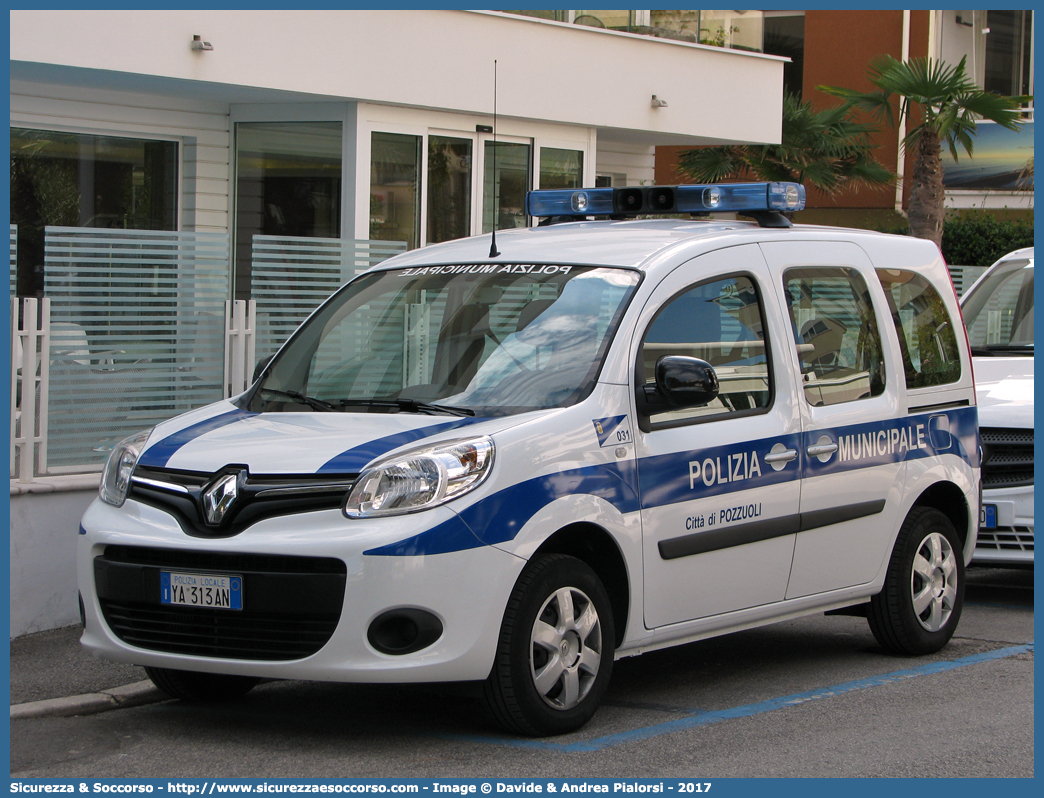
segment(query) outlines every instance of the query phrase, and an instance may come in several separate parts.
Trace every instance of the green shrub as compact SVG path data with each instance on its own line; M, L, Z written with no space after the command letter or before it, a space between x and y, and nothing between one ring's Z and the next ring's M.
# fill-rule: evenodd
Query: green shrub
M1032 218L1028 220L1000 220L986 212L975 211L948 218L944 223L942 251L947 264L967 266L988 266L1005 254L1017 249L1034 246L1034 230Z
M1002 220L984 211L971 211L947 218L944 224L942 252L947 264L965 266L990 266L1002 256L1014 250L1034 246L1034 234L1033 219ZM894 227L878 228L880 232L909 236L908 224Z

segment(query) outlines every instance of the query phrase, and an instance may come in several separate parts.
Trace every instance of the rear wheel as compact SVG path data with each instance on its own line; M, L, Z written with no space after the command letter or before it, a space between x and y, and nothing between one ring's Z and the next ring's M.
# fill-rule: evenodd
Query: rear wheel
M146 667L145 671L155 686L174 698L195 703L214 703L241 697L250 691L261 679L253 677L186 671L163 668Z
M614 656L614 625L607 593L593 570L579 559L563 555L549 555L534 559L521 574L505 610L494 666L483 690L495 719L509 732L537 736L560 734L580 728L593 716L609 682Z
M952 637L962 612L964 593L964 563L963 552L952 523L943 513L932 508L921 507L913 509L904 521L891 556L883 590L871 600L868 612L869 625L874 636L885 649L893 653L915 655L934 653L942 648Z

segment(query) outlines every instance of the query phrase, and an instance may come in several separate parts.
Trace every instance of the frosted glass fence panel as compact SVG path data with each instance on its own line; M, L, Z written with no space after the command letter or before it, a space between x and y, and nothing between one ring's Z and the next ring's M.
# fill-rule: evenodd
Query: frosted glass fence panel
M962 297L980 276L985 272L988 267L976 266L970 266L950 265L948 268L957 294Z
M260 359L274 353L300 324L317 306L351 278L390 257L406 250L406 242L397 242L290 237L253 236L251 294L256 303L256 357Z
M84 471L86 466L100 468L112 446L124 437L177 414L222 398L225 310L229 287L229 246L227 234L87 229L50 227L45 229L45 291L51 302L50 371L46 473Z

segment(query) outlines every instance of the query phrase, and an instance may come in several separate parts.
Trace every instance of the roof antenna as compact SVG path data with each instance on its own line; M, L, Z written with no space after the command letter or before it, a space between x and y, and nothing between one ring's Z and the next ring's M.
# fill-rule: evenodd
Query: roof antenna
M493 162L494 170L492 183L494 192L493 203L492 241L489 256L491 259L497 257L501 254L497 248L496 243L497 212L498 198L499 194L497 180L497 153L498 149L497 142L497 62L495 58L494 63L494 104L493 127L493 141L494 145L493 156Z

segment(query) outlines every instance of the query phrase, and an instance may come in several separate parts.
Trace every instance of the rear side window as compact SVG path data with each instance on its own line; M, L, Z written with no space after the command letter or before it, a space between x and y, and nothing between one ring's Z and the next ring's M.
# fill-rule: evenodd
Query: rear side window
M923 388L957 382L961 376L961 364L954 324L940 295L926 278L910 271L883 269L876 272L884 290L901 349L906 381L908 389Z
M827 406L877 396L884 392L885 380L882 345L876 318L866 284L860 274L850 268L792 268L783 274L788 309L793 327L806 398L812 406Z

